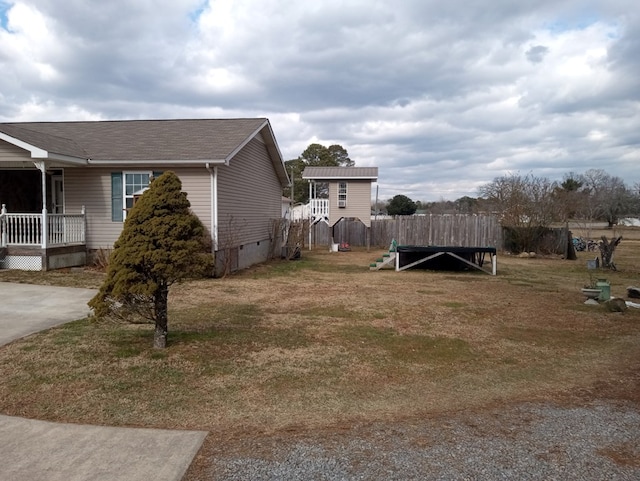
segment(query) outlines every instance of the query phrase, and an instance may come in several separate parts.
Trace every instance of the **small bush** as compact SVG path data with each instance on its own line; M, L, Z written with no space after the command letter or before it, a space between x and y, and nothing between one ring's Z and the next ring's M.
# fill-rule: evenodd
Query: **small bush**
M102 271L106 271L109 265L109 262L112 251L112 249L106 248L100 248L93 253L92 262L92 266L97 269Z

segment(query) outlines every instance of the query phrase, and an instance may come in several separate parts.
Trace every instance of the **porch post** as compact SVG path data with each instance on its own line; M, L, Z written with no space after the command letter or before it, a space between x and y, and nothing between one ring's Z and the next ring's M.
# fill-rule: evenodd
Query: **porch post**
M0 247L5 247L7 244L7 234L6 227L5 223L6 221L5 217L7 213L6 205L4 204L3 203L1 208L0 215L0 230L1 234L0 243Z
M48 238L48 222L47 218L46 185L46 164L43 160L39 162L34 162L34 164L41 172L42 207L41 244L42 249L44 250L47 248ZM47 262L44 259L43 262Z
M86 243L87 235L86 237L87 228L86 213L86 209L85 205L81 205L82 225L82 243L85 244L85 249L86 247ZM65 227L65 236L66 234L66 225Z

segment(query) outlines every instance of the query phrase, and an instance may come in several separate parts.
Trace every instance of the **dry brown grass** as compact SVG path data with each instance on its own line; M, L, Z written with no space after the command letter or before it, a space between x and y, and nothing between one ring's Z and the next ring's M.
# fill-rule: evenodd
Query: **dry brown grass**
M380 253L360 251L335 253L303 251L303 260L262 265L222 280L206 280L178 285L171 291L170 347L164 351L153 351L151 326L128 326L80 321L18 341L0 349L0 413L43 419L103 424L252 432L322 427L359 421L388 420L523 400L558 399L597 391L639 400L637 374L640 364L640 309L617 314L584 305L579 288L589 280L585 261L593 253L581 253L579 262L499 256L498 277L472 272L368 271L368 264ZM617 251L618 272L606 272L614 296L623 296L627 285L640 283L640 240L623 240Z
M635 241L640 240L640 227L622 226L615 226L611 229L607 228L605 223L589 224L576 222L570 224L570 229L574 236L578 236L591 239L598 240L604 235L608 238L622 236L624 240Z
M104 278L104 273L98 269L88 268L67 268L65 269L53 270L44 272L36 271L4 270L0 270L0 282L25 283L30 284L72 287L91 288L99 288Z

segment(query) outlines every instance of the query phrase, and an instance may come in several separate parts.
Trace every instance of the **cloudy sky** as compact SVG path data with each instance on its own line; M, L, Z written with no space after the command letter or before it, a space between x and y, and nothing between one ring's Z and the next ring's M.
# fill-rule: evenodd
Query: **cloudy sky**
M0 0L0 121L93 120L99 119L269 117L285 161L296 157L311 143L342 144L358 166L378 166L380 199L400 194L424 201L477 196L477 187L509 172L561 179L564 173L600 168L624 179L631 186L640 180L640 13L637 3L631 0L467 0L384 0L256 0Z

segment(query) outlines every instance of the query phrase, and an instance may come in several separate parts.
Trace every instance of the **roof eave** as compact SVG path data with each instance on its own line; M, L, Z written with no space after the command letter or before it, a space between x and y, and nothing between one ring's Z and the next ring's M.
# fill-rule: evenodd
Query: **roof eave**
M56 160L61 162L68 163L80 166L84 166L88 164L88 159L75 157L61 154L50 153L47 159Z
M208 164L215 164L220 165L227 164L226 159L200 159L196 160L192 159L167 159L159 160L155 159L131 160L120 160L98 159L88 159L88 165L105 166L111 165L116 166L136 164L137 165L153 165L188 166L202 166Z
M28 151L31 153L31 158L45 159L48 158L49 154L47 151L38 147L6 134L0 131L0 139L9 143L15 146Z
M56 160L64 163L68 163L78 165L87 165L87 159L85 158L51 152L1 132L0 133L0 139L20 148L30 152L32 159L52 160Z
M265 129L267 129L268 135L267 147L274 161L274 165L283 188L290 184L290 180L284 161L284 159L278 145L270 123L267 118L263 127Z
M254 138L261 132L266 129L268 134L265 140L266 146L275 168L279 179L283 188L289 185L289 177L285 166L284 161L268 119L265 119L251 134L230 153L225 160L225 164L228 165L232 158L239 152Z
M267 125L269 121L265 119L263 123L242 141L238 146L228 154L225 160L227 165L229 164L230 160L248 144L264 127L266 123Z
M305 180L319 180L323 181L332 180L364 180L377 181L377 177L367 176L316 176L303 176L302 178Z

